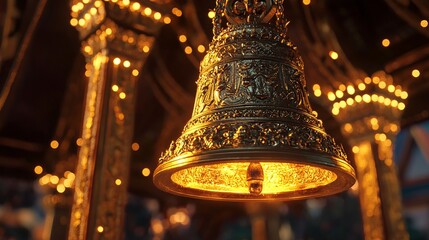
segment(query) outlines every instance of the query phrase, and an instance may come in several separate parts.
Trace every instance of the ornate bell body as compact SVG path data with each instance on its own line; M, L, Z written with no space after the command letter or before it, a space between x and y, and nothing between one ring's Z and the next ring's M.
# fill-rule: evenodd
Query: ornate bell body
M335 143L334 139L325 132L321 122L312 113L306 90L302 61L295 48L286 36L286 30L281 1L255 1L249 6L251 0L230 0L225 3L221 0L217 4L215 23L215 36L206 55L201 64L198 85L192 118L186 125L181 135L160 158L159 164L154 174L154 183L162 190L184 196L206 199L239 201L244 200L263 200L274 199L281 200L309 198L334 194L347 189L355 183L355 172L346 158L343 148ZM221 30L221 19L223 12L230 23L225 29ZM259 2L263 2L262 9L257 9ZM276 22L270 19L277 15Z

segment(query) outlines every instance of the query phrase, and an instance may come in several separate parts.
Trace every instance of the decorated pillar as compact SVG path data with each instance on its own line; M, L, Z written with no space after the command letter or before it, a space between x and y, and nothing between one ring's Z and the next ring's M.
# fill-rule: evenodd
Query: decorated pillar
M82 132L82 145L79 152L75 183L75 190L68 239L72 240L83 239L123 239L124 209L127 200L127 187L129 179L130 153L133 134L136 87L136 82L145 60L152 46L154 36L162 25L171 21L153 1L146 1L132 2L124 0L114 1L86 0L80 1L76 0L72 2L70 24L79 31L82 42L82 51L86 60L87 89Z
M394 86L392 77L382 72L377 72L371 77L367 77L347 86L342 84L334 91L328 92L327 99L322 99L325 103L329 103L332 113L340 123L342 132L348 139L353 151L358 181L357 182L362 215L365 239L408 239L402 215L402 208L399 183L393 161L393 153L392 149L394 138L399 129L399 122L402 112L405 108L405 101L409 95L399 85ZM313 88L315 93L322 90L316 84Z

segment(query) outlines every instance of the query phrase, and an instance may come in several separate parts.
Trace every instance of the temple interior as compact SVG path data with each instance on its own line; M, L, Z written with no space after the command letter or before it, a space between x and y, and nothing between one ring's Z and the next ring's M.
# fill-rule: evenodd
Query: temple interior
M39 239L221 239L289 240L294 239L404 239L429 240L429 2L422 0L286 0L282 4L287 22L287 36L296 46L303 61L307 93L313 115L323 122L323 127L343 148L356 173L357 182L348 190L333 195L300 200L238 201L215 201L178 196L161 190L154 185L153 177L161 156L182 133L184 127L198 108L196 95L201 63L213 38L213 19L224 16L215 11L216 3L224 0L7 0L0 3L0 239L10 240ZM236 4L265 4L284 1L259 0L227 0ZM189 172L173 175L182 182L188 181ZM215 182L203 173L207 185ZM212 176L224 174L214 171Z

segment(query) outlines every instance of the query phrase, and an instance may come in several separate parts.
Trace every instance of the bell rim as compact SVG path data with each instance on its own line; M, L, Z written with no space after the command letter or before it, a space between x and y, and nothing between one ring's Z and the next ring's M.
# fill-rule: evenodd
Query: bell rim
M295 149L279 150L253 149L241 149L217 150L202 154L194 155L179 156L158 165L153 174L153 182L159 189L179 196L205 200L242 202L249 201L277 201L298 200L312 198L323 197L342 192L350 188L356 182L356 177L354 169L348 161L335 156L309 150ZM334 181L328 184L314 188L278 193L255 195L238 193L222 192L216 192L184 187L172 181L171 176L176 172L187 168L212 164L227 163L235 162L260 162L293 163L314 166L334 173L337 177ZM248 155L244 159L243 155Z

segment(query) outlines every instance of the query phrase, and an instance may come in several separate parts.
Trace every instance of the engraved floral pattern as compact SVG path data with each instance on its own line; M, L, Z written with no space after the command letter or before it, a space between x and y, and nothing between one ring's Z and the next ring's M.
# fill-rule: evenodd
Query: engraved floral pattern
M204 151L233 148L238 147L267 147L273 149L289 148L316 151L346 159L346 155L342 146L337 146L334 139L320 130L314 129L307 126L295 125L280 122L276 123L270 122L252 122L248 123L234 123L220 124L198 129L192 132L184 133L176 142L172 142L169 149L161 155L160 162L167 161L177 156L187 153L198 154Z
M342 146L337 145L332 137L325 133L321 122L312 113L307 94L302 61L295 48L282 31L273 24L263 23L243 23L241 24L232 24L215 36L208 52L201 64L193 116L184 129L181 136L177 140L172 142L168 150L163 153L160 159L160 164L178 157L189 155L197 155L216 150L233 151L233 148L259 148L271 151L277 151L297 149L316 152L346 160L346 156Z

